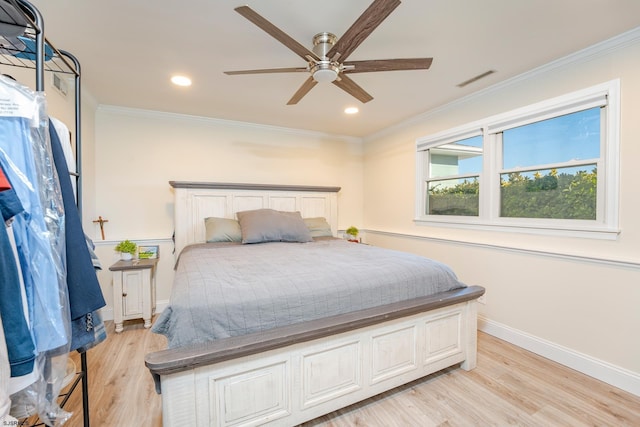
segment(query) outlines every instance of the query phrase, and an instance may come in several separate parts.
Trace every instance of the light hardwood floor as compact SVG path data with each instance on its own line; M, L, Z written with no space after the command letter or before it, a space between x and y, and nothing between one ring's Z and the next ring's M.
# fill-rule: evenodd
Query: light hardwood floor
M477 369L469 372L454 368L429 376L360 403L304 424L305 427L365 426L369 427L418 426L631 426L640 426L640 398L567 368L486 334L479 332ZM126 322L124 333L116 334L112 322L107 322L108 339L88 352L91 427L160 427L162 423L160 396L155 393L152 379L144 364L144 354L164 348L166 344L165 338L152 333L137 322ZM65 426L82 427L80 394L78 389L65 408L75 413Z

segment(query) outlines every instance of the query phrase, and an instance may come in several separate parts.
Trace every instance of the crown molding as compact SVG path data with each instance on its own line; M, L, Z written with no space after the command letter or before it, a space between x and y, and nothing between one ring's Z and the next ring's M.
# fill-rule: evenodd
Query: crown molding
M363 143L363 138L344 135L332 134L315 131L293 128L282 127L255 123L238 121L177 113L118 106L105 104L98 105L97 111L101 112L164 120L175 120L220 125L220 126L259 130L264 131L282 133L326 140L328 138L350 143Z

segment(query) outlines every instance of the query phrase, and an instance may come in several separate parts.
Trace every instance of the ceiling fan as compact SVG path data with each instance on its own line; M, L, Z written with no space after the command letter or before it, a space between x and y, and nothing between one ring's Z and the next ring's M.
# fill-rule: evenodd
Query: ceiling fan
M225 71L229 75L278 73L297 72L307 72L311 74L286 105L295 105L319 82L330 82L364 103L371 101L373 97L351 79L346 74L370 72L429 69L433 58L422 58L346 61L349 56L401 2L400 0L375 0L345 33L339 40L333 33L323 32L313 36L313 49L309 50L247 6L236 7L234 10L289 48L308 63L306 67L263 69L235 71Z

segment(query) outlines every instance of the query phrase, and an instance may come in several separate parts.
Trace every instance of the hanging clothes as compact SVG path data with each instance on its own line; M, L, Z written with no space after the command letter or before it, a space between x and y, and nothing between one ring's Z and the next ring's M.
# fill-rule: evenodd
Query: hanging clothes
M60 187L54 164L49 136L44 93L40 92L35 93L25 86L0 75L0 164L22 206L23 210L15 215L11 225L14 246L27 307L26 314L36 354L33 370L29 375L14 377L24 386L11 395L11 414L36 414L48 425L59 425L71 416L58 406L57 397L61 388L69 349L71 332L68 295L66 283L65 218ZM25 379L35 379L26 385ZM3 260L7 259L7 254L3 252Z
M0 259L0 316L3 320L4 334L8 350L8 355L11 371L11 377L23 376L32 372L36 355L35 348L22 304L22 284L16 264L12 245L4 223L22 211L21 204L12 190L3 168L0 167L0 206L4 207L6 201L7 209L3 208L3 223L0 227L0 250L2 255Z
M92 262L77 208L65 157L61 144L54 126L49 126L52 153L59 179L65 213L65 230L67 265L67 281L72 321L86 314L99 309L106 305Z
M9 395L15 393L28 387L39 379L39 373L35 365L35 346L30 329L28 315L28 306L25 289L12 227L8 224L5 229L0 231L0 244L2 256L0 263L0 316L6 318L5 342L10 350L6 350L9 363L9 380L7 386ZM23 211L22 205L0 165L0 174L5 180L0 179L0 183L5 190L0 190L0 212L5 223L10 224L14 216Z
M102 292L93 264L79 215L63 148L54 125L51 121L49 128L52 154L59 180L65 212L66 266L68 292L72 324L71 334L72 332L71 350L87 346L96 339L94 324L93 318L100 319L96 311L106 305ZM92 313L96 313L95 317Z
M14 308L21 311L24 317L30 331L31 329L30 321L28 317L28 305L25 288L17 251L17 247L13 233L12 227L10 224L7 228L7 234L9 238L9 242L13 252L14 263L18 271L20 283L20 300L14 302ZM11 395L30 386L41 379L41 373L37 355L33 367L33 371L25 375L19 376L11 376L9 383L9 389ZM35 344L33 340L33 334L24 340L30 339L35 350ZM10 336L15 337L20 337L12 333Z
M1 164L0 165L0 170L4 179L7 184L3 186L4 190L0 190L0 214L2 215L4 222L8 222L16 215L24 210L15 190L12 189Z
M0 174L0 191L10 190L11 188L10 184L4 173L4 171L1 171Z
M17 420L9 415L11 406L10 393L8 388L8 384L10 375L10 371L7 348L5 342L3 323L0 316L0 420L3 426L7 426L18 425Z
M44 95L33 93L27 88L7 78L0 77L0 162L25 211L14 216L13 229L29 305L28 315L37 352L52 350L68 345L69 325L64 312L66 294L64 248L64 240L61 235L64 231L64 214L59 188L53 174L46 133L47 126L41 126L41 121L46 117L44 113Z
M68 127L60 120L54 117L50 117L50 123L52 123L63 150L69 174L74 174L78 172L71 142L71 135ZM76 179L70 178L74 197L77 201L77 188ZM63 175L59 172L59 176Z
M94 347L98 344L106 340L107 336L106 329L100 311L89 313L78 321L72 321L72 348L74 348L79 352L85 352ZM95 253L95 246L93 242L89 237L85 235L88 249L91 257L93 268L96 270L103 270L99 259ZM82 333L74 332L76 328L84 328Z

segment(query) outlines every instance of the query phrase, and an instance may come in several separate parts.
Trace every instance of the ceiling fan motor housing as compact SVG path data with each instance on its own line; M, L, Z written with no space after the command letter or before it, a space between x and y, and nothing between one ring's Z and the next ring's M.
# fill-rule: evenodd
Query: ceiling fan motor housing
M336 62L329 61L327 54L337 41L337 37L333 34L328 32L317 33L313 38L313 52L322 60L309 63L309 70L316 82L331 82L337 79L340 69L340 65Z
M324 59L330 59L326 56L330 49L334 46L338 39L334 34L327 32L317 33L313 38L313 51L319 58Z

